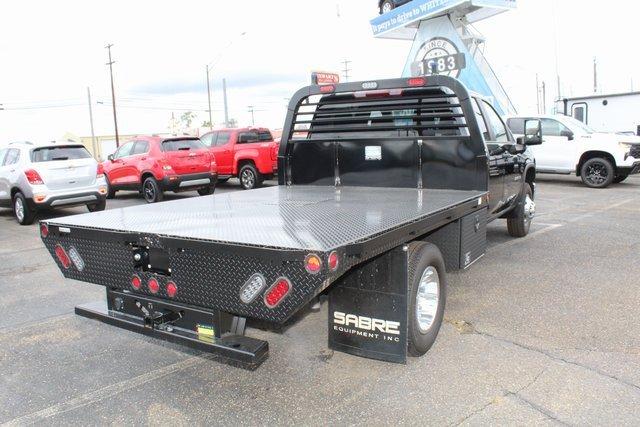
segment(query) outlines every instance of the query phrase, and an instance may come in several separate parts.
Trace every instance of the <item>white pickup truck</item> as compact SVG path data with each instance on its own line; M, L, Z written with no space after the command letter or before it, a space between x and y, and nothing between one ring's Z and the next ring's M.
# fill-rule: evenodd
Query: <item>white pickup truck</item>
M598 133L583 123L571 117L563 115L543 115L541 116L520 116L507 118L507 123L514 136L522 136L524 132L524 121L528 119L540 119L542 124L543 144L530 148L536 160L536 169L538 173L566 174L575 174L580 177L585 185L594 188L603 188L613 183L620 183L630 175L640 172L640 137L608 133Z

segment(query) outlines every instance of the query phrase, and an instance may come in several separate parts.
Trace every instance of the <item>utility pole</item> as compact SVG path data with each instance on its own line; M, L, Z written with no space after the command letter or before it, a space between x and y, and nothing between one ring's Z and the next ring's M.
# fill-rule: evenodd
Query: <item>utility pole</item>
M222 81L223 97L224 109L225 127L228 127L229 123L228 114L227 93L226 84L226 78L223 78Z
M595 56L593 59L593 92L596 93L597 93L597 62Z
M207 89L208 101L208 105L209 125L211 131L213 127L212 117L211 100L210 83L209 70L209 66L207 63L206 68Z
M92 110L92 105L91 98L90 89L88 86L87 88L88 104L90 123L91 132L92 144L93 154L95 159L98 160L98 155L96 142L94 130L94 126Z
M112 99L112 103L114 122L116 143L116 147L119 148L119 136L117 122L116 106L114 84L113 73L112 66L115 61L112 60L111 53L111 48L114 44L109 44L104 48L108 49L109 62L106 64L109 65L111 85Z
M536 73L536 95L537 109L537 113L540 114L541 114L540 109L540 90L538 73Z
M252 126L255 126L255 120L254 113L255 109L254 106L250 105L249 107L248 105L248 110L251 114L252 120Z
M349 67L349 65L352 61L346 59L341 62L344 64L343 75L344 73L345 82L348 82L349 80L349 73L351 70Z
M545 114L546 112L546 84L543 80L542 85L542 110L543 108L542 114Z

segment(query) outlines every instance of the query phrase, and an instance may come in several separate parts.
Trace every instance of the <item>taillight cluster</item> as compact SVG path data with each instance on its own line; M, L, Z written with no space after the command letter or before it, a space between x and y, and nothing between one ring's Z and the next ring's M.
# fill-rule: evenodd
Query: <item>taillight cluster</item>
M44 183L41 177L37 171L33 169L28 169L24 171L24 173L28 181L31 185L40 185L44 184Z
M146 284L146 289L152 294L158 294L162 287L160 282L156 277L151 277ZM178 294L178 288L174 281L168 281L165 286L165 290L168 297L173 298ZM132 288L137 291L141 290L143 287L143 280L137 275L133 275L130 282Z
M104 176L104 167L102 163L98 163L96 173L96 177L97 179L105 177Z

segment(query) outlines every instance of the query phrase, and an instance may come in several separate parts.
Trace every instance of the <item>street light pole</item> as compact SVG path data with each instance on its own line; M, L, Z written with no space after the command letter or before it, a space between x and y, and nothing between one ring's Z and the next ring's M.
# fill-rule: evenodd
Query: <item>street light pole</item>
M209 69L209 65L207 63L206 68L207 87L208 103L209 124L210 130L213 130L212 115L211 99L210 84Z
M249 107L248 105L248 110L251 114L252 120L252 126L255 126L255 122L254 111L255 111L254 106L250 105Z
M89 87L87 87L88 104L91 132L92 143L93 155L96 160L99 158L97 151L96 138L95 140L94 126L92 110L91 96Z
M112 60L111 53L111 48L114 44L109 44L104 48L108 48L108 52L109 62L106 64L109 65L110 73L111 86L112 98L112 103L114 122L115 131L116 147L120 148L119 147L119 138L117 121L116 106L115 95L113 74L112 65L115 61Z

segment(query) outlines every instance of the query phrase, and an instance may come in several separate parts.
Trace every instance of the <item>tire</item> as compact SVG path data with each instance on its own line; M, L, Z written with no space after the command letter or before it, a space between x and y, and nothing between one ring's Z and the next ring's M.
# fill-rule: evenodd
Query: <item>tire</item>
M531 223L535 214L535 203L533 200L533 193L530 184L526 183L524 185L524 194L520 196L520 199L511 217L507 218L507 226L509 235L517 238L526 236L529 231Z
M198 194L201 196L205 196L214 194L215 189L215 185L210 185L212 186L205 187L197 190Z
M616 175L613 180L614 185L615 184L623 182L628 176L629 175Z
M388 12L394 9L394 3L390 0L385 0L381 3L380 8L380 14L383 14Z
M434 244L423 242L413 242L409 245L408 254L408 334L407 338L408 352L409 356L418 357L424 355L431 347L435 341L442 323L446 300L446 273L444 261L439 249ZM421 306L423 311L418 310Z
M218 178L217 181L217 183L225 183L231 178Z
M18 192L14 197L13 202L14 215L17 222L21 225L28 225L32 224L35 218L35 211L29 207L26 199L22 193Z
M262 178L256 169L254 165L250 163L243 166L241 168L238 176L240 180L240 183L243 189L248 190L260 187L262 183Z
M147 177L144 181L142 187L142 194L147 203L153 203L160 202L164 199L164 195L158 183L154 177Z
M115 197L116 191L111 185L105 173L105 179L107 186L107 193L106 198L109 199L114 199Z
M102 200L95 204L86 205L89 212L93 212L104 211L106 207L106 199L102 199Z
M591 188L604 188L608 186L613 182L615 174L614 173L614 168L610 161L604 158L593 158L586 161L581 168L580 175L583 183Z

